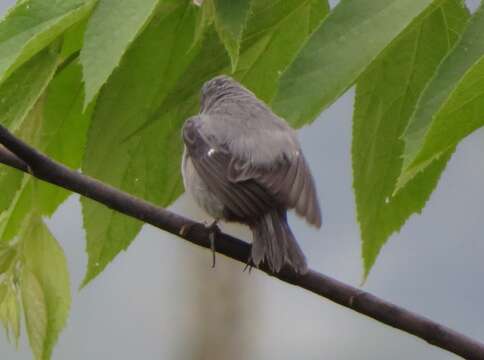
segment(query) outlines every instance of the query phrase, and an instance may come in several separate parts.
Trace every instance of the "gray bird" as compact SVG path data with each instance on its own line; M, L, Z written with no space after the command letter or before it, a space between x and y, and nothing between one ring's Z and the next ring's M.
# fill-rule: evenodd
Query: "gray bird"
M207 82L202 86L200 113L186 120L182 131L185 148L182 163L182 170L185 188L202 208L216 220L241 223L249 226L253 234L253 243L250 261L257 267L264 260L273 272L279 272L285 265L302 274L308 270L306 260L287 222L286 210L294 208L297 214L304 217L308 223L319 228L321 224L321 214L313 178L301 150L295 131L276 115L250 91L228 76L221 75Z

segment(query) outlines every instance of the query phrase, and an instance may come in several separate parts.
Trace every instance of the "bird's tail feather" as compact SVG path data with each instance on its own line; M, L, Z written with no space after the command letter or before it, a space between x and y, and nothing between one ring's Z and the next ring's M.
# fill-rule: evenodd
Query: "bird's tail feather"
M307 266L306 259L293 234L288 224L285 211L279 211L275 210L266 214L257 222L250 227L253 233L252 256L251 260L257 267L261 262L265 261L271 270L278 273L285 264L286 264L296 272L302 274L307 272Z

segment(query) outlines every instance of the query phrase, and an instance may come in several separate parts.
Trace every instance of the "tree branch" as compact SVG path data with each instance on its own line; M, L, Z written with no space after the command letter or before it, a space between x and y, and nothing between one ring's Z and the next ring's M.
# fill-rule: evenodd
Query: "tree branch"
M4 147L0 146L0 162L30 174L40 179L80 194L105 205L110 208L169 232L202 247L210 248L209 234L204 225L161 208L66 167L52 160L15 137L5 128L0 125L0 142ZM304 275L298 275L286 269L277 274L271 273L267 267L262 265L260 270L283 281L305 289L381 322L416 336L436 346L468 359L484 359L484 344L424 317L388 302L360 289L348 285L312 270ZM217 252L243 263L247 261L250 251L250 245L243 241L222 233L217 237ZM181 228L188 225L191 230L181 235Z

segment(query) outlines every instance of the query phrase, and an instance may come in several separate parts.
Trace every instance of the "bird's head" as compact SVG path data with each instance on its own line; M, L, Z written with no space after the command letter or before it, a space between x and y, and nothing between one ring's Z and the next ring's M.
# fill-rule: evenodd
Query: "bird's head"
M222 100L225 96L233 94L239 94L242 92L248 92L248 90L244 88L237 82L229 76L225 75L220 75L209 80L202 86L201 93L200 112L202 113L206 111L218 101L218 100Z

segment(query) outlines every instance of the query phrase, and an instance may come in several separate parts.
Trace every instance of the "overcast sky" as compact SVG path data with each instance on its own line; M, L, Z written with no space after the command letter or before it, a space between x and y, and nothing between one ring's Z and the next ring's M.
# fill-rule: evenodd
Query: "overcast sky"
M48 224L65 249L72 277L73 303L67 327L61 335L52 358L57 360L106 359L198 359L203 357L198 349L216 328L225 326L223 332L210 340L216 346L225 347L239 359L346 359L399 360L416 359L443 360L456 358L405 333L393 329L307 292L272 279L256 271L249 275L241 272L242 266L219 256L215 270L210 269L210 253L146 225L127 252L119 255L103 274L82 291L77 291L86 267L85 243L78 197L74 195L62 206ZM484 131L478 131L465 140L458 148L421 216L412 216L400 234L393 236L384 248L363 289L438 321L484 342L484 281L484 220L484 160ZM319 233L292 215L290 221L312 268L358 287L362 276L359 231L356 223L350 159L351 125L353 94L351 90L331 107L312 125L300 131L302 146L315 177L324 214L324 224ZM17 352L0 332L0 359L17 360L31 359L25 338ZM200 218L200 214L183 195L172 207L174 211ZM237 297L225 297L224 288L237 284ZM244 314L231 324L227 309ZM0 0L0 12L13 1Z

